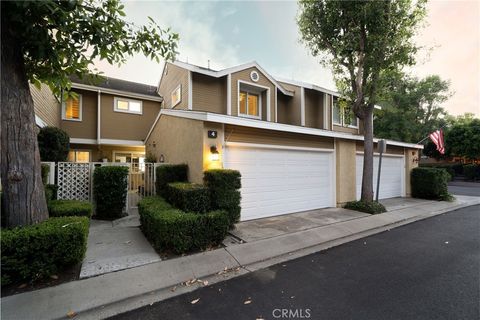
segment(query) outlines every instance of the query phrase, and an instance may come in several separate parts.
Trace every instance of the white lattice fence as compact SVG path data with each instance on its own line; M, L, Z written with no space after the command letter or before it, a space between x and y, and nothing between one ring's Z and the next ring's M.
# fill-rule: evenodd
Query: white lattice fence
M90 201L91 178L90 169L90 163L59 162L57 166L57 177L58 191L57 195L58 199L85 200Z

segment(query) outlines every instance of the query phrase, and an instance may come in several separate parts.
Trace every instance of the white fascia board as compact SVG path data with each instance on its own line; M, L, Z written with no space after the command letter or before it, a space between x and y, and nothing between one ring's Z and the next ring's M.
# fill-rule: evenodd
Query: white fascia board
M340 93L332 90L327 89L323 87L309 83L304 82L295 80L280 78L282 77L276 77L277 81L296 86L314 90L329 94L337 97L341 97Z
M72 83L71 88L97 92L99 91L102 93L124 96L134 98L152 101L162 102L163 98L159 96L157 97L129 92L125 91L110 89L89 85L76 83Z
M117 145L136 146L144 146L144 142L139 140L129 140L111 139L100 139L100 144Z
M48 125L37 115L35 115L35 121L36 125L40 127L41 128L45 127Z
M271 122L225 115L211 113L198 111L178 110L172 110L162 109L161 114L203 121L212 122L257 128L262 129L279 131L296 133L335 138L360 141L364 140L364 136L320 129L310 128L292 125ZM400 142L391 140L387 140L387 144L397 146L419 149L423 149L422 145ZM373 138L374 142L376 142L381 139Z
M293 92L291 92L283 88L279 82L274 78L270 75L255 61L247 63L233 67L217 71L213 70L204 69L197 66L182 62L176 61L173 63L178 66L193 72L199 73L213 77L219 78L224 76L250 68L255 67L265 75L269 81L278 86L278 89L284 94L289 96L293 96Z
M96 140L98 139L94 139L76 138L70 138L70 143L77 144L91 144L96 145L98 141Z

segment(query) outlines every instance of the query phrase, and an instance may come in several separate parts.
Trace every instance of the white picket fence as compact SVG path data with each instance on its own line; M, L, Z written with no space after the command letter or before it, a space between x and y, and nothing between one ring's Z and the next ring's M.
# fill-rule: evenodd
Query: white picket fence
M82 200L94 203L93 186L93 174L96 167L103 166L127 166L129 170L127 191L126 208L129 211L137 207L139 200L144 197L156 194L155 179L155 168L165 163L130 163L108 162L98 162L80 163L66 162L50 163L49 161L50 169L48 183L56 184L58 186L57 199L63 199Z

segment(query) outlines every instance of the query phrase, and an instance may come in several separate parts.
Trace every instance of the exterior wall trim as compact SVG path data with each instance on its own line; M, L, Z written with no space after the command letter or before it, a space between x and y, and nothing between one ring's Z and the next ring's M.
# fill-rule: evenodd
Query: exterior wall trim
M304 87L301 87L301 101L300 105L301 109L301 126L305 126L305 92Z
M79 138L70 138L70 143L77 144L96 144L99 142L95 139L91 139Z
M146 100L153 101L162 102L163 98L159 96L157 97L142 94L138 94L130 92L118 90L103 88L91 85L88 85L76 83L72 83L71 88L89 91L100 92L114 95L118 95L128 97Z
M135 146L143 146L144 144L144 142L139 140L129 140L111 139L98 139L100 140L100 144L122 145Z
M47 125L39 116L35 114L35 121L36 125L40 127L41 128L46 127Z
M231 74L228 74L227 79L227 115L231 115L232 108L231 97Z
M305 147L287 146L283 145L261 144L252 143L234 142L227 142L224 144L228 147L229 146L244 147L265 148L272 149L293 150L303 151L324 152L334 152L334 149L321 148Z
M188 99L187 103L188 105L188 109L191 110L193 109L193 103L192 99L193 95L192 75L192 73L190 70L188 73ZM172 107L173 109L173 106Z
M391 157L404 158L404 154L400 155L401 154L393 154L387 153L383 153L382 155L387 157ZM356 154L360 155L364 155L364 152L362 151L356 151ZM378 156L379 154L378 152L374 152L374 156Z
M272 130L305 134L320 136L337 138L349 140L363 141L364 137L362 136L339 132L330 131L322 129L310 128L302 127L298 126L251 119L239 117L216 114L198 111L173 110L161 109L160 116L163 114L167 115L187 118L196 120L221 123L235 125L251 127L262 129ZM387 144L397 146L406 147L414 149L423 149L422 145L400 142L391 140L387 140ZM374 138L374 142L378 142L379 138ZM156 125L155 121L152 127Z

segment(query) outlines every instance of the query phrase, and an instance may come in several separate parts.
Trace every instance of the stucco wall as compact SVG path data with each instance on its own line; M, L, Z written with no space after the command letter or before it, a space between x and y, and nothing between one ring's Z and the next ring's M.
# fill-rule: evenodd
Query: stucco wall
M336 164L336 198L337 206L340 206L349 201L354 201L356 198L356 146L355 141L347 140L337 139L335 140Z
M223 161L223 147L224 137L223 124L207 122L204 123L203 138L203 170L216 169L221 169ZM216 146L220 156L218 161L212 161L211 156L211 152L210 148L213 146ZM208 138L208 130L213 130L217 131L217 138Z
M412 169L418 167L419 154L419 150L415 149L409 149L405 148L404 152L405 156L405 180L406 196L409 197L411 196L411 178L410 174Z
M48 86L44 84L41 85L40 89L37 89L34 85L30 84L30 90L32 97L34 105L35 114L39 117L49 126L60 127L61 112L60 103L54 95Z
M201 183L203 178L203 139L204 127L202 121L188 119L164 115L162 115L156 125L146 143L146 153L154 155L158 160L163 153L163 155L166 163L174 164L187 163L189 168L189 178L191 182Z

